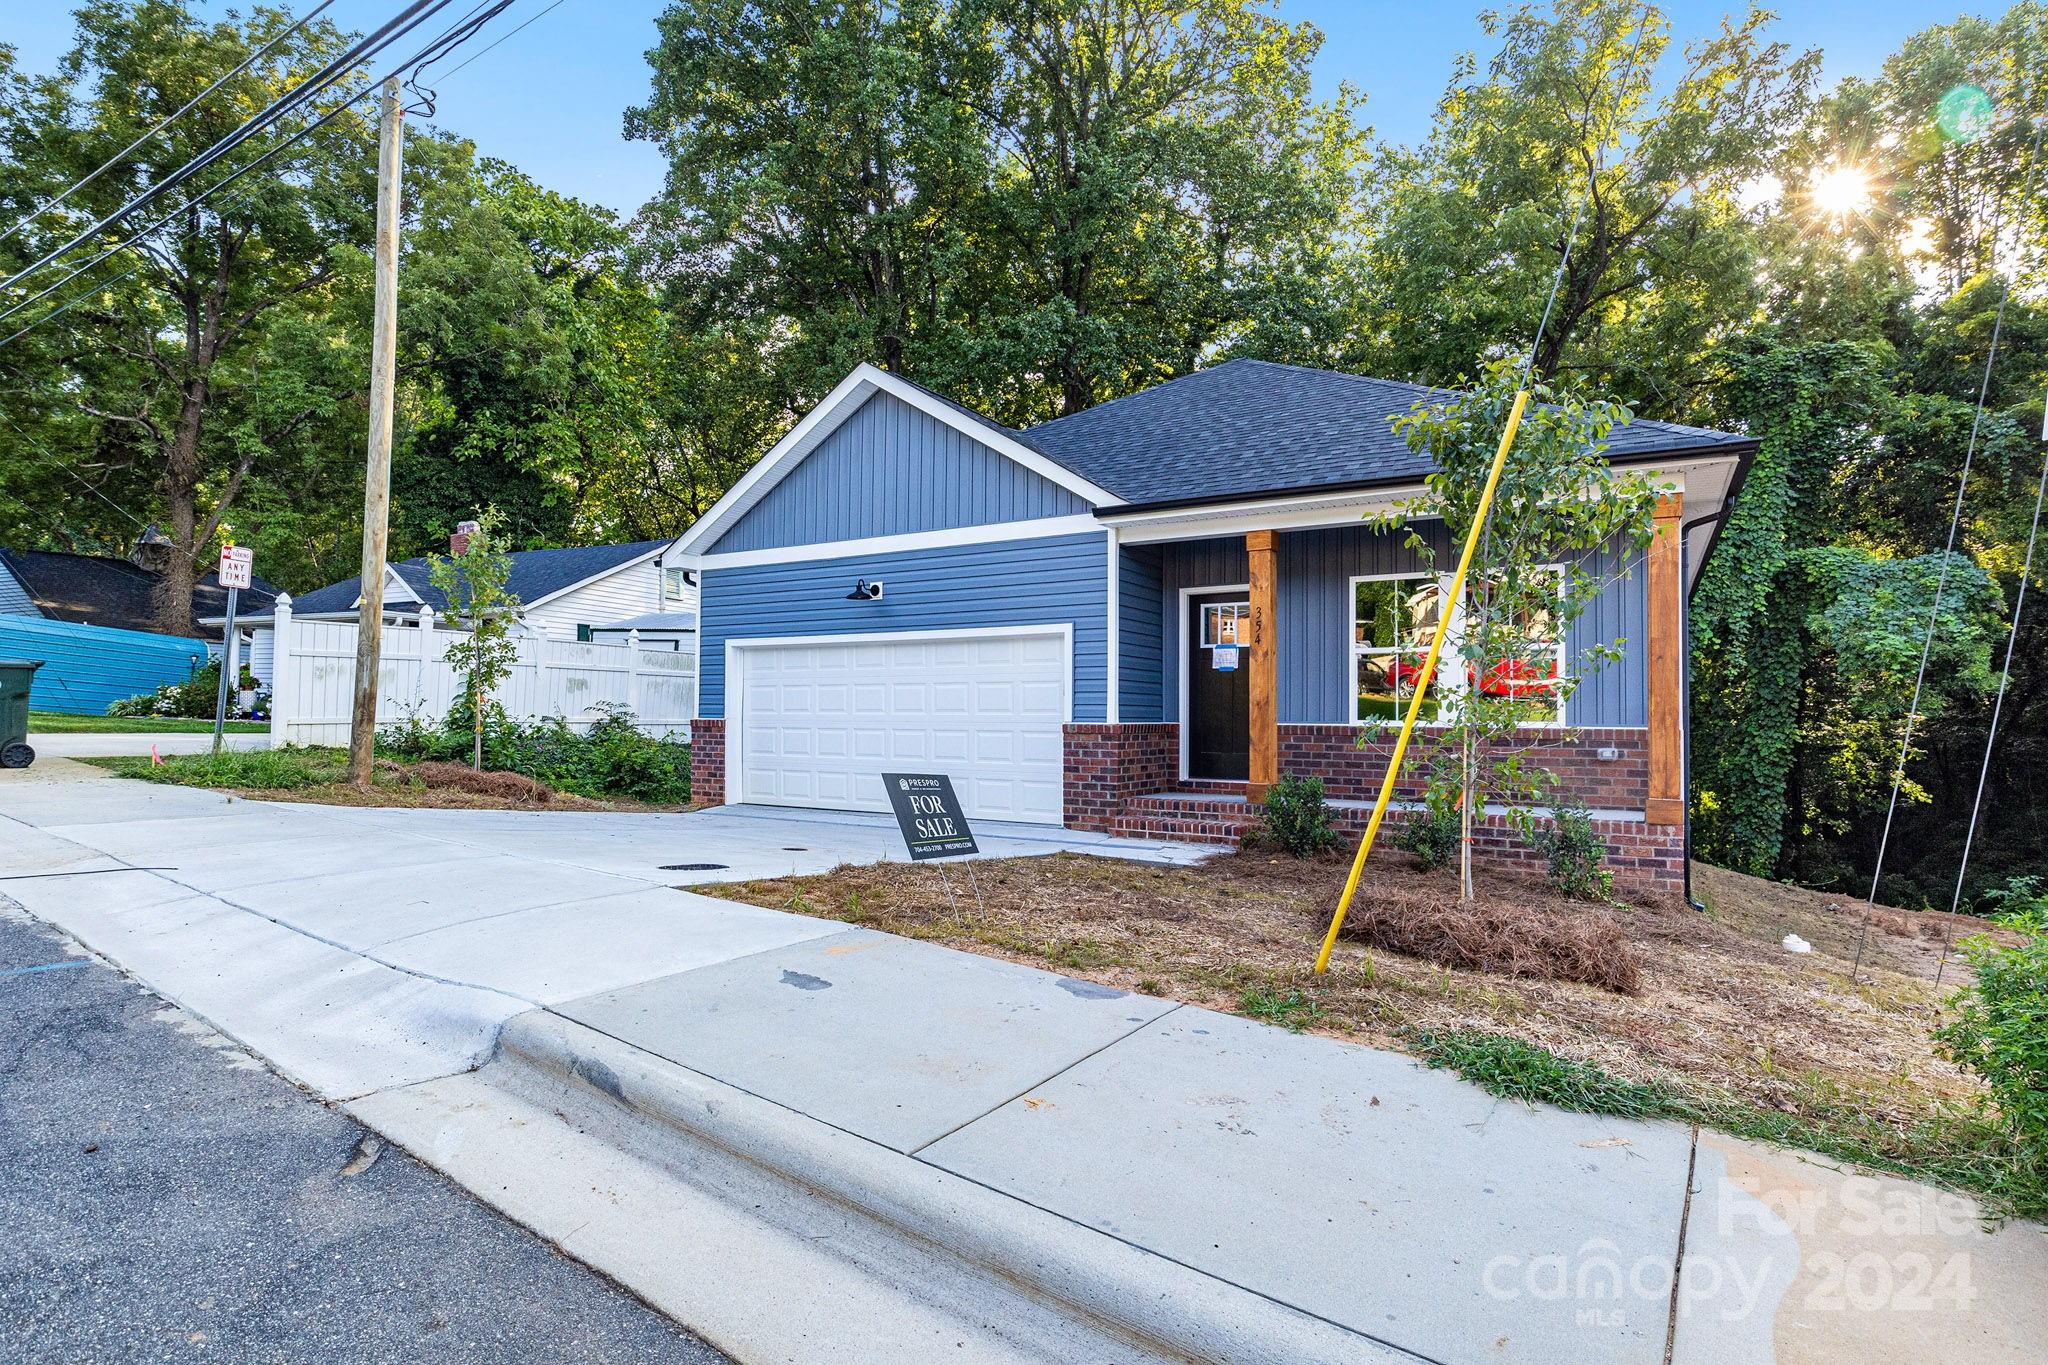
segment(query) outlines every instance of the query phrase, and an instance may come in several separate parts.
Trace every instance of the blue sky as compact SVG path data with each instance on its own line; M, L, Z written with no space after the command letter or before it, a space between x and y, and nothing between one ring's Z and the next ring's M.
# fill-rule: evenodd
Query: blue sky
M645 96L645 50L653 44L653 22L666 0L566 0L544 15L549 0L519 0L470 51L538 14L542 17L442 83L439 124L474 139L483 152L512 161L547 186L630 213L659 189L664 165L656 150L621 137L622 110ZM1366 117L1382 137L1410 142L1424 134L1456 52L1488 49L1476 18L1486 0L1441 0L1428 4L1349 0L1280 0L1278 13L1291 21L1311 21L1327 34L1315 74L1326 92L1345 79L1368 95ZM1799 48L1818 47L1824 52L1826 80L1872 73L1908 34L1956 13L1936 0L1791 0L1774 26L1778 38ZM71 30L65 6L47 2L15 5L0 25L0 41L16 47L25 70L51 69L68 42ZM1666 0L1680 38L1712 32L1731 5L1697 0ZM327 14L346 27L369 28L399 8L396 0L339 0ZM229 6L217 0L201 0L200 12L216 14Z

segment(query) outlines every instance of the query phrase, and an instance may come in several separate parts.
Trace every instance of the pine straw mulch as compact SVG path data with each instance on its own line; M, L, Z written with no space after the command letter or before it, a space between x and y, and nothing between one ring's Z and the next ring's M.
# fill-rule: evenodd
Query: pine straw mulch
M1932 983L1944 917L1880 911L1874 921L1859 982L1850 980L1862 920L1860 904L1696 864L1695 889L1709 908L1697 913L1668 898L1603 905L1561 900L1538 878L1484 869L1479 906L1460 910L1451 873L1424 874L1405 852L1377 853L1363 880L1349 928L1325 977L1311 974L1313 956L1348 867L1342 858L1306 861L1250 850L1182 869L1073 854L976 862L973 870L895 863L691 890L856 923L1213 1008L1274 1017L1333 1036L1400 1049L1416 1031L1479 1030L1512 1036L1629 1078L1730 1093L1761 1107L1796 1113L1846 1105L1903 1125L1977 1084L1935 1054L1929 1037L1938 998ZM1811 941L1813 952L1796 956L1780 947L1787 932ZM1962 916L1956 936L1994 927ZM1942 991L1965 976L1951 957ZM1597 983L1547 978L1556 966Z

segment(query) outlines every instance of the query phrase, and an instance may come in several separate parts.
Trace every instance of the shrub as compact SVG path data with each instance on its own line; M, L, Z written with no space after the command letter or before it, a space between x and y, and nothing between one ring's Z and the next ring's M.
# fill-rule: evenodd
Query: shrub
M160 685L153 693L146 693L111 703L106 713L111 716L130 717L166 717L196 719L211 719L215 712L221 665L216 659L197 669L182 683Z
M1433 871L1448 865L1457 858L1462 837L1459 804L1461 797L1457 767L1455 761L1439 760L1432 768L1422 810L1409 815L1400 825L1394 839L1395 845L1415 855L1425 870Z
M1269 788L1264 806L1260 834L1299 859L1334 848L1341 840L1330 819L1330 810L1324 798L1324 785L1320 777L1284 775Z
M1608 851L1585 808L1572 801L1555 801L1549 822L1534 829L1529 841L1546 862L1548 880L1559 892L1577 899L1604 900L1611 896L1614 873L1602 865Z
M491 771L519 773L559 790L592 798L621 797L656 804L681 804L690 798L690 750L688 744L646 736L635 726L631 712L621 707L600 705L598 719L579 735L561 717L523 723L507 717L497 705L486 706L483 733L484 769ZM378 733L378 748L389 756L415 761L464 762L470 758L474 741L471 717L466 704L458 702L442 725L434 726L415 715Z
M2048 891L2043 891L2041 878L2031 875L2013 876L2003 887L1986 892L1982 897L1985 915L2023 933L2040 934L2048 931Z
M1978 1074L1986 1082L2002 1116L2038 1163L2048 1166L2048 935L2031 934L2020 944L2008 948L1983 935L1964 939L1961 946L1975 972L1975 983L1951 997L1952 1018L1934 1032L1938 1044L1948 1058Z

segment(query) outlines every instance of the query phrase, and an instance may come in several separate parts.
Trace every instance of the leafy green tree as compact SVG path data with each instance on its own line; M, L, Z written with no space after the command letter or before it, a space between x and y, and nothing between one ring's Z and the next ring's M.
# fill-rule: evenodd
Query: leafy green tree
M116 487L120 504L147 488L171 543L158 608L162 630L190 633L192 584L252 476L314 473L300 463L321 448L315 428L340 416L359 373L347 351L320 344L313 334L332 328L337 298L363 269L374 134L355 114L344 114L307 140L304 152L201 203L198 193L269 145L259 138L161 199L130 226L169 213L166 230L97 269L99 282L138 264L136 274L94 295L84 281L10 319L10 329L69 298L83 301L39 342L41 358L54 362L8 405L30 423L49 424L57 407L92 420L91 431L69 433L73 459L90 450L98 470L86 479ZM58 187L81 178L293 21L284 11L264 9L207 23L169 0L92 0L77 11L78 39L50 78L11 80L0 115L0 145L19 171L6 177L9 214L38 208ZM213 143L342 50L342 34L317 21L300 31L105 174L0 246L0 265L26 263ZM85 257L83 250L25 281L24 298Z
M523 603L508 585L513 563L501 545L498 514L489 510L480 517L461 552L453 556L429 555L429 581L447 599L454 621L467 632L465 638L447 647L442 654L460 675L473 729L472 766L482 771L486 712L495 705L491 695L517 661L518 647L513 632L520 622Z
M1764 37L1767 15L1757 10L1688 48L1668 72L1669 24L1660 11L1632 0L1557 0L1547 14L1527 5L1483 19L1500 48L1483 69L1467 57L1441 102L1432 136L1418 151L1387 151L1381 173L1389 186L1374 207L1373 291L1363 359L1373 369L1444 383L1462 371L1472 357L1532 335L1569 236L1571 259L1535 359L1539 377L1568 374L1597 391L1620 393L1666 417L1682 417L1700 402L1705 356L1716 341L1750 324L1760 303L1754 228L1739 203L1745 184L1767 166L1809 97L1820 54L1795 55Z

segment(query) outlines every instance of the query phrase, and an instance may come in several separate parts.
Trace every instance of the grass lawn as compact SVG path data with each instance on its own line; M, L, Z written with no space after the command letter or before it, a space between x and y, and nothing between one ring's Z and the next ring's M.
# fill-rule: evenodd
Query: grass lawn
M248 798L352 806L477 809L632 811L667 809L624 799L599 801L552 789L520 774L490 771L476 773L462 765L432 762L404 763L378 758L371 790L365 792L346 781L347 750L338 747L290 746L283 749L168 756L156 765L146 756L96 757L78 760L128 778L229 791Z
M79 715L32 710L29 715L30 734L89 733L212 733L213 723L209 720L154 717L115 717ZM267 733L270 728L268 721L229 720L223 725L226 733Z
M1506 872L1483 873L1494 939L1549 915L1561 922L1597 920L1604 951L1625 954L1630 972L1594 975L1632 989L1463 967L1457 938L1488 938L1454 914L1432 961L1346 937L1325 977L1312 975L1312 958L1347 869L1343 859L1307 861L1251 850L1191 868L1169 868L1073 854L975 863L981 903L960 868L945 883L935 868L899 863L693 890L859 924L1350 1040L1409 1052L1506 1095L1619 1115L1670 1118L1793 1145L1969 1190L2003 1211L2048 1214L2043 1172L1978 1113L1979 1084L1933 1050L1942 915L1880 914L1859 980L1850 979L1862 923L1858 904L1701 865L1695 871L1705 914L1669 902L1607 906L1558 900L1541 881ZM1356 915L1365 926L1410 920L1410 908L1456 908L1452 874L1422 872L1407 854L1389 850L1367 870ZM1814 945L1804 956L1781 948L1789 932ZM1942 992L1961 984L1967 972L1951 959ZM1993 927L1964 916L1957 936ZM1517 960L1510 969L1538 974L1541 962Z

